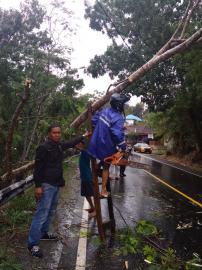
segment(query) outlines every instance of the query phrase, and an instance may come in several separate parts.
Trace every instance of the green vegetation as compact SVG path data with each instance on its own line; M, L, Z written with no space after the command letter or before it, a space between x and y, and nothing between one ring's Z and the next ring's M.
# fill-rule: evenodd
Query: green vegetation
M166 249L161 247L161 243L160 240L161 236L156 226L150 222L145 220L140 220L137 225L134 229L129 229L127 228L120 231L118 236L120 243L120 249L116 250L116 254L120 255L121 254L124 256L138 254L143 257L145 262L150 265L146 268L149 270L174 270L185 269L189 270L194 269L199 269L199 265L197 268L197 264L200 265L202 260L198 257L186 262L181 259L182 258L177 257L176 252L173 248L167 247Z
M32 79L32 84L29 90L29 97L22 110L16 122L12 142L12 160L13 168L18 167L23 163L33 159L37 145L43 140L47 134L47 128L51 123L56 122L62 126L64 138L69 138L75 133L68 126L75 117L86 105L90 96L82 97L78 97L79 92L83 86L83 80L79 78L77 70L71 68L70 59L70 53L71 49L70 45L64 42L64 38L72 33L74 26L71 21L71 12L65 8L64 3L60 0L56 3L52 3L48 10L36 0L23 1L19 11L14 9L6 10L0 9L0 100L0 159L4 161L6 140L13 115L24 94L24 83L26 78ZM5 165L2 161L0 168L0 176L5 172ZM58 29L60 29L60 35L58 35Z
M100 1L96 1L93 7L87 7L86 11L86 15L90 20L90 28L104 32L114 41L107 49L103 55L97 55L92 59L88 68L88 72L94 77L100 76L108 72L113 77L118 76L121 80L134 71L154 55L170 38L189 1L153 0L119 1L103 0L100 5ZM201 74L202 62L202 49L201 44L160 64L154 68L127 90L131 93L141 97L142 101L146 103L148 107L147 123L154 129L156 135L165 139L173 142L172 151L183 155L192 152L196 152L194 159L200 159L202 155L202 78ZM201 18L202 14L202 10L197 8L186 32L191 33L202 26ZM120 43L120 35L124 41Z
M183 259L178 257L175 250L168 246L165 248L166 245L165 240L161 240L162 236L159 231L157 227L152 223L148 221L144 220L140 220L134 228L126 228L116 231L116 237L115 246L111 252L113 255L118 257L125 261L130 261L134 255L138 255L139 261L143 268L138 269L159 270L199 270L201 266L202 261L197 254L193 254L194 258L188 261L184 261ZM103 246L98 236L93 236L88 234L88 236L93 245L97 247L100 246L101 256L107 256L108 252Z
M22 270L22 267L17 263L15 258L13 258L13 254L11 254L11 252L6 249L0 248L0 270Z
M36 205L36 203L34 195L34 188L32 188L28 190L23 194L19 195L15 198L13 199L7 204L1 208L0 209L0 234L5 235L6 233L11 234L16 232L20 232L27 231L33 215ZM67 163L64 164L64 177L67 182L70 176L71 178L72 176L72 170L73 170L77 167L78 161L78 157L71 159L71 162Z
M33 189L32 189L19 196L12 200L9 204L5 206L0 209L1 213L0 233L2 234L11 233L15 232L17 230L18 232L27 229L28 225L30 224L34 209L35 209L35 201Z
M19 245L19 241L12 241L13 238L18 239L27 235L31 221L33 215L35 210L36 204L34 196L34 187L28 190L23 194L19 195L4 206L0 208L0 236L1 234L0 241L0 270L22 270L22 267L16 262L19 261L15 257L17 253L15 248L16 244ZM68 181L70 176L71 178L77 166L78 162L78 158L74 158L68 163L64 163L64 176L66 181Z

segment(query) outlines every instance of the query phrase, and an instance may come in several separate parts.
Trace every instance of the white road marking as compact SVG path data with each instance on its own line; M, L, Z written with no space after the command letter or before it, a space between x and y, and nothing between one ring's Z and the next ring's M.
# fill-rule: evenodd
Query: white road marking
M147 159L149 159L163 164L174 168L185 172L198 177L202 178L202 176L191 172L184 169L178 167L174 165L164 162L160 160L157 160L147 156L140 154L135 152L135 155L146 158Z
M87 242L88 224L88 213L85 209L89 208L88 207L88 203L86 199L84 201L83 208L81 224L80 229L80 236L78 246L77 254L76 265L75 270L84 270L86 267L86 258Z
M62 253L63 247L64 246L62 242L60 241L58 241L56 247L54 247L54 251L52 252L51 261L48 265L49 269L52 270L57 270L58 268ZM65 222L65 226L69 228L71 227L72 219L72 214L67 208L66 213L66 217L64 221L62 222ZM60 229L62 235L64 233L64 229ZM62 224L61 225L62 227Z

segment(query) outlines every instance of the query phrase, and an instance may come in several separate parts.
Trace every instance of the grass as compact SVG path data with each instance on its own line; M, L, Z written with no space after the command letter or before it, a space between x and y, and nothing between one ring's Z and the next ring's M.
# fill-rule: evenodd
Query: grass
M32 215L35 208L35 200L33 192L33 188L31 188L23 194L15 198L0 210L1 214L0 225L0 233L6 233L13 232L16 230L22 230L26 228L31 221Z
M0 209L0 234L3 235L7 234L12 233L16 231L22 231L26 229L28 229L28 227L31 222L32 217L36 206L36 204L34 196L34 187L31 188L24 192L24 194L20 195L13 199L7 204ZM64 166L64 172L65 178L68 182L68 178L73 175L72 174L72 168L76 167L78 163L78 157L72 159L70 163L65 163Z
M8 203L4 205L4 206L0 208L0 270L21 270L23 269L21 265L17 263L17 255L15 255L15 241L12 242L13 237L15 236L20 233L20 236L27 235L28 230L36 207L36 204L34 196L34 186L24 192L24 194L19 195ZM73 176L76 167L78 163L78 157L72 159L70 163L64 163L64 174L66 181ZM19 236L17 235L16 240Z
M11 251L6 248L1 247L0 250L0 270L22 270L22 266L16 262L16 258L11 253Z

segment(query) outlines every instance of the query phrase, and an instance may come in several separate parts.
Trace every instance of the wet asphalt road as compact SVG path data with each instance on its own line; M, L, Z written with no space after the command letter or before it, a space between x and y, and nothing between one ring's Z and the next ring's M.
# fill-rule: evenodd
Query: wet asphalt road
M192 202L165 186L143 170L127 167L125 178L111 181L111 186L114 206L114 211L117 230L126 226L117 209L121 212L128 225L134 228L136 220L145 219L153 222L160 228L168 243L177 250L177 253L184 258L191 258L194 251L202 256L202 208L193 204ZM83 198L80 197L80 183L77 177L73 177L71 172L66 188L62 193L62 197L58 209L56 229L62 237L62 242L56 243L41 243L45 254L45 259L41 261L28 257L23 249L19 258L23 265L25 270L36 270L40 269L55 270L71 270L75 269L81 217L81 211L83 204ZM135 160L151 165L151 173L157 176L202 204L202 178L182 171L166 165L162 165L159 163L146 158L142 155L134 156ZM101 251L97 244L89 239L87 247L87 259L86 270L99 270L107 269L112 270L117 269L123 269L123 260L112 254L110 249L104 250L105 254ZM104 220L108 220L107 207L106 200L102 200L102 209ZM92 234L97 234L95 220L90 220L89 229ZM138 258L134 257L135 262L133 267L129 267L129 269L147 269L138 265Z
M111 185L114 205L120 211L130 227L135 227L135 221L142 219L150 220L155 223L165 237L167 243L177 250L177 254L185 258L191 258L194 251L202 256L202 208L195 205L190 201L161 183L151 176L146 173L145 171L127 167L126 172L127 176L123 179L111 181ZM160 163L147 158L142 155L135 155L134 160L151 165L151 173L157 176L167 183L178 189L202 204L202 178ZM88 270L95 269L123 269L123 262L112 256L100 254L95 246L89 241L88 248ZM126 226L115 208L116 226L118 229ZM144 267L138 267L137 260L135 265L131 269L147 269ZM102 201L103 213L106 208L105 202ZM104 217L107 219L107 212Z

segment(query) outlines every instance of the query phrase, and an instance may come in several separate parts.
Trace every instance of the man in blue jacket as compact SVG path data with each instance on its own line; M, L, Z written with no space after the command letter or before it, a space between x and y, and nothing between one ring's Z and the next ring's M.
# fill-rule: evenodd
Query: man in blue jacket
M111 96L110 103L111 107L105 108L99 112L96 113L93 118L92 121L94 127L94 131L91 138L88 149L89 154L95 158L100 160L103 164L102 181L102 185L101 196L106 197L109 195L106 189L106 185L109 175L109 164L105 163L104 159L114 154L119 149L124 150L126 149L126 145L124 131L124 123L125 119L124 114L124 104L129 101L130 97L124 94L118 94L116 93Z

